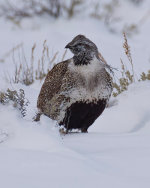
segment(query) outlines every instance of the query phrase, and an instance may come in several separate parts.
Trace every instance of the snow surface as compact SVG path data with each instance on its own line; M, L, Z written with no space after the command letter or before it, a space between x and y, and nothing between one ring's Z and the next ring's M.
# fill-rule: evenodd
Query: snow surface
M64 53L64 46L78 33L84 34L95 42L108 63L115 67L120 68L120 57L125 63L127 60L123 53L122 44L123 41L122 36L119 32L122 23L137 23L149 10L149 0L138 6L134 6L130 1L120 1L120 5L114 15L122 17L122 22L116 25L117 33L115 34L110 32L105 24L100 21L84 16L83 19L79 17L69 20L63 18L56 20L41 18L26 19L21 22L21 28L19 28L8 21L6 22L1 16L0 21L0 59L7 55L4 62L0 62L0 91L4 91L8 88L18 90L22 87L30 103L27 109L27 116L22 118L18 110L14 109L11 104L5 106L0 103L0 187L5 188L58 188L99 187L108 188L112 187L119 188L150 188L150 102L149 98L150 94L150 81L140 82L131 85L128 90L120 95L116 99L112 97L110 103L114 105L106 109L90 128L88 134L74 133L64 136L59 134L55 122L42 115L41 121L37 123L32 121L34 115L36 110L36 102L42 83L38 80L28 87L21 84L10 84L5 80L4 73L14 74L14 66L12 58L7 52L17 45L23 43L27 59L30 58L31 48L36 41L37 46L36 53L37 57L41 52L42 44L46 38L49 49L52 53L59 51L59 61ZM127 40L131 47L131 51L137 76L142 71L150 69L149 54L150 49L149 40L150 18L147 18L143 25L139 28L139 32ZM72 56L70 52L67 52L67 58Z

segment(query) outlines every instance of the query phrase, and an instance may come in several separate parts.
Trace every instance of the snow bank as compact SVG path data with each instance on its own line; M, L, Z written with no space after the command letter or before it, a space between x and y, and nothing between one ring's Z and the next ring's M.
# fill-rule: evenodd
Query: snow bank
M150 104L149 100L150 92L150 82L143 82L133 85L125 92L118 97L117 105L106 109L104 112L91 127L88 134L74 133L64 136L60 136L56 127L55 128L56 123L44 116L42 116L40 123L34 123L29 115L24 119L22 119L18 112L13 107L0 105L0 129L3 134L0 137L4 142L0 144L0 169L1 185L7 188L12 187L19 188L34 187L38 188L45 187L84 187L99 186L108 187L112 186L117 188L122 187L124 188L129 187L149 187L150 183L149 176L150 162L149 164L150 152L150 148L149 144L150 140L150 112L149 108ZM34 104L32 102L30 107L33 108ZM7 137L4 140L4 132ZM37 91L35 88L35 94Z

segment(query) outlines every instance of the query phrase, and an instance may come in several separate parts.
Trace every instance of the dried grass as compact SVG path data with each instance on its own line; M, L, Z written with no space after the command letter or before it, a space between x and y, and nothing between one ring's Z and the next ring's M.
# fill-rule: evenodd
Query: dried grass
M143 73L141 73L139 81L141 81L150 80L150 71L149 69L147 73L141 72Z
M115 91L113 92L113 96L115 97L124 91L128 89L128 86L134 82L135 82L135 78L134 69L132 58L130 47L128 43L128 41L125 33L123 33L124 42L123 43L124 52L128 59L128 61L131 67L131 72L129 67L128 69L125 65L125 64L122 59L120 59L121 65L121 77L118 79L116 80L118 81L113 83L113 87Z
M58 52L57 52L50 58L49 48L48 47L45 40L43 44L42 54L38 61L36 63L35 60L35 54L36 44L34 44L31 51L31 55L30 62L27 62L27 60L24 52L23 45L18 51L18 55L17 59L14 53L13 54L13 60L15 68L15 70L13 78L10 77L6 79L10 81L10 82L17 83L21 83L28 86L29 85L30 85L36 80L42 80L47 74L50 69L57 63L56 59L58 54ZM65 51L63 55L62 59L64 59L67 51Z
M124 91L127 90L129 85L137 81L141 81L150 80L150 70L147 71L147 73L143 72L139 75L139 79L137 79L135 78L135 74L133 62L131 53L130 46L129 46L127 38L125 33L123 33L124 42L123 44L124 52L127 57L129 65L130 65L131 69L127 66L128 65L124 63L122 59L120 59L121 65L121 77L115 82L113 82L113 89L114 87L113 96L115 97L117 96Z

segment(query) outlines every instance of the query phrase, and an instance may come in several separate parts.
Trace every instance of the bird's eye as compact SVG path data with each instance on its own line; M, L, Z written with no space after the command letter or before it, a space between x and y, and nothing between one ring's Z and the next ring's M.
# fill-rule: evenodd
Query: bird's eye
M75 45L75 47L76 51L80 51L82 47L79 45Z
M83 44L82 43L78 43L78 46L82 46Z

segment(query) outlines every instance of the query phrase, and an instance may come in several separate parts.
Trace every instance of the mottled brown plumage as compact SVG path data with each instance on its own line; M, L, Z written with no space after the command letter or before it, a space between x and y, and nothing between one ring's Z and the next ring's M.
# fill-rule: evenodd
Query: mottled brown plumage
M105 67L106 63L101 55L99 55L96 45L84 36L79 35L70 43L66 46L74 53L74 57L72 58L57 64L53 68L47 75L43 85L40 92L38 99L37 106L39 110L39 114L44 114L49 117L57 121L59 125L63 125L68 130L75 128L81 129L82 132L86 132L88 128L103 111L108 101L112 91L112 87L111 78Z
M47 101L50 101L54 95L58 93L62 84L62 80L67 70L68 65L69 61L69 60L65 61L64 61L60 63L59 63L53 67L51 71L49 71L47 75L43 85L42 86L38 99L37 106L42 112L46 109L45 108Z

